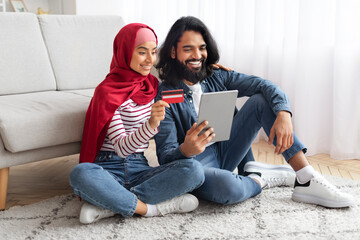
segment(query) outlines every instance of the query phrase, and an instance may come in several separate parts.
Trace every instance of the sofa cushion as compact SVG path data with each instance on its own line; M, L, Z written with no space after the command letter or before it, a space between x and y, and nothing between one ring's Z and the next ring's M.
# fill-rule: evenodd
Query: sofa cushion
M45 41L53 67L58 89L63 90L92 88L96 87L105 77L109 71L113 50L113 40L119 30L124 26L124 22L120 16L98 16L44 15L40 15L39 20Z
M95 89L96 88L91 88L93 89L88 89L72 90L65 91L68 92L80 95L89 97L93 97L93 96Z
M86 111L91 98L68 92L56 91L48 91L44 92L0 96L0 132L5 148L9 151L14 153L34 149L48 147L63 144L81 141L82 134Z
M45 45L42 36L36 15L31 13L1 13L0 24L0 95L22 93L38 91L55 90L56 84Z

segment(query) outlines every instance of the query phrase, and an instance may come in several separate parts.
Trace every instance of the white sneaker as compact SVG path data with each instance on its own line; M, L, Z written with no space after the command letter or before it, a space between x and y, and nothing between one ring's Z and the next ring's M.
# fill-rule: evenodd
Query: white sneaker
M198 207L199 203L198 199L194 196L188 193L163 202L156 205L158 210L162 216L170 213L185 213L190 212L194 210Z
M80 222L84 224L88 224L93 223L101 219L113 216L115 215L115 213L109 210L98 207L91 204L85 201L81 208L80 215L80 219L79 217Z
M330 208L337 208L348 207L354 204L354 198L350 195L342 192L337 188L326 180L319 172L315 172L313 178L308 182L304 184L300 184L296 178L296 181L294 191L292 195L292 198L294 201L315 204Z
M277 187L284 186L288 186L293 187L294 185L296 175L293 169L288 165L275 165L258 162L250 161L245 164L244 169L244 175L247 176L250 174L256 174L260 176L266 183L265 188Z

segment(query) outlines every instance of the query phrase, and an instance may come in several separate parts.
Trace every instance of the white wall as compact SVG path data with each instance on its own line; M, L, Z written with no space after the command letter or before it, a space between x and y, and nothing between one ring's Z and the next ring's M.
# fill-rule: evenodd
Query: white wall
M24 3L28 11L37 14L39 6L43 11L47 12L50 11L50 14L76 14L76 0L23 0ZM9 12L13 12L13 10L9 1L10 0L5 0L6 2L6 11ZM86 3L82 5L86 6ZM92 5L93 3L92 3L88 5ZM98 5L102 5L104 4L100 4ZM95 3L96 1L93 2Z
M76 0L62 0L63 4L62 9L63 10L62 13L65 14L76 14Z
M76 0L76 14L83 15L118 15L120 14L118 10L119 9L120 9L121 4L119 1L115 0L107 0L103 1L95 0Z
M50 11L50 14L62 14L62 1L60 0L48 0L48 9L42 9L47 12L48 11Z
M13 11L10 4L8 0L5 0L6 7L6 11L8 12Z
M45 11L48 11L49 7L49 0L23 0L24 4L28 11L28 12L37 13L37 9L40 7L41 8ZM9 12L13 12L13 9L9 1L10 0L6 0L6 11Z

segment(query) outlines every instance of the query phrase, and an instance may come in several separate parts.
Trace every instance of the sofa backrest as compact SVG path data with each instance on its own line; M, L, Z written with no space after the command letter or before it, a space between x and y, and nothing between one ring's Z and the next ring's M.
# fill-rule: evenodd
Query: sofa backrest
M0 16L0 95L23 93L51 90L56 90L56 84L54 76L38 22L36 15L31 13L1 13Z
M84 89L96 87L105 77L109 70L113 52L113 41L117 33L124 25L123 19L119 16L108 16L54 15L39 15L39 20L43 35L49 54L56 80L58 90Z

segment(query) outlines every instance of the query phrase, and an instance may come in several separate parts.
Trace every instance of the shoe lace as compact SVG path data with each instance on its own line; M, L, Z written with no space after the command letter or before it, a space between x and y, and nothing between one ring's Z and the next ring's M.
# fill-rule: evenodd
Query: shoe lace
M314 180L315 181L319 184L327 188L336 192L339 192L339 189L332 184L327 181L322 175L319 175L315 177Z
M171 201L163 205L161 209L161 213L164 215L165 214L171 213L176 211L177 207L176 209L177 204L173 201Z
M286 184L286 180L288 179L284 178L267 178L265 179L267 183L268 184L264 187L268 188L280 186L285 186Z

